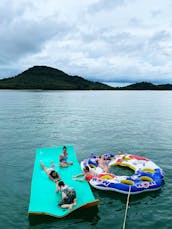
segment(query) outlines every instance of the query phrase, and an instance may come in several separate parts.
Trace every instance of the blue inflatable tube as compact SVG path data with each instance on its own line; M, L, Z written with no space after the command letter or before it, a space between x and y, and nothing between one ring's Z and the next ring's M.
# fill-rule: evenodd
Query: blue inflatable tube
M98 157L96 156L86 159L81 163L81 167L88 166L97 174L89 181L90 185L97 189L113 191L119 192L124 194L128 194L129 190L131 194L138 194L142 192L149 191L153 191L157 190L161 188L163 184L164 175L162 169L149 159L135 155L129 154L123 155L119 155L115 156L111 154L104 154L104 160L109 163L109 168L116 165L128 167L134 170L134 174L131 176L119 176L112 174L108 173L104 173L104 171L99 166L96 160Z

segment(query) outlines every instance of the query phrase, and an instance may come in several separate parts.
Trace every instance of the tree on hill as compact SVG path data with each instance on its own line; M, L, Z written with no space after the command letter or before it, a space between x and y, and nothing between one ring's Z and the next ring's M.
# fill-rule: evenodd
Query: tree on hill
M31 68L14 77L9 78L0 80L0 89L35 89L62 90L91 90L89 89L96 90L106 90L111 89L113 88L109 86L101 83L95 82L90 81L78 76L71 76L57 69L45 66L35 66Z

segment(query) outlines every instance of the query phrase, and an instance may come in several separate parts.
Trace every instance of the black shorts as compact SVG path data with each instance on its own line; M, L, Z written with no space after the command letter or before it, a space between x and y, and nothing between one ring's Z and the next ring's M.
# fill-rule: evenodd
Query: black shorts
M76 194L74 191L73 195L66 197L61 201L60 202L58 205L60 206L66 204L72 204L73 203L75 198L76 198Z

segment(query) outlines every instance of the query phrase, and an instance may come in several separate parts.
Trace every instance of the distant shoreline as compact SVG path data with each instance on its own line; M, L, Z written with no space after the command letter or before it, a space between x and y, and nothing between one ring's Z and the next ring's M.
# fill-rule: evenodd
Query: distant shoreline
M67 91L76 90L83 90L81 91L88 90L108 90L112 91L116 90L121 91L128 90L126 91L132 90L139 91L141 90L168 91L172 90L172 84L166 84L156 85L149 82L140 82L128 85L122 86L118 86L114 87L100 82L96 82L84 79L83 77L77 76L72 76L67 74L61 70L45 66L34 66L21 73L14 77L0 79L0 90L43 90L41 91L49 90L53 91L56 90L63 90Z
M8 90L13 91L43 91L41 92L48 91L172 91L172 89L83 89L85 90L81 89L83 90L77 89L18 89L12 88L14 89L6 88L0 88L0 91L10 91Z

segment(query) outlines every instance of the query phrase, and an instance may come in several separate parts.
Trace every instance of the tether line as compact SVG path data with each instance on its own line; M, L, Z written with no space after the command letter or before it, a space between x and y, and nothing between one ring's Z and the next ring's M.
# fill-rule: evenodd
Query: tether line
M123 229L125 229L126 221L127 214L129 201L130 194L131 188L131 186L129 186L129 190L127 198L126 208L125 213L123 224Z

